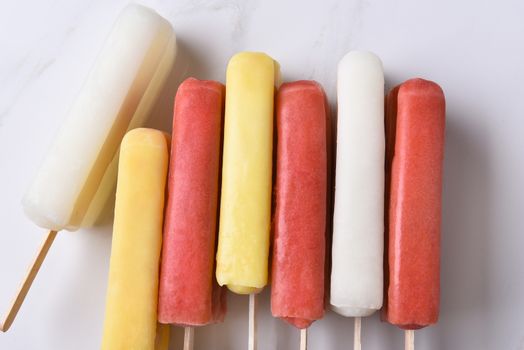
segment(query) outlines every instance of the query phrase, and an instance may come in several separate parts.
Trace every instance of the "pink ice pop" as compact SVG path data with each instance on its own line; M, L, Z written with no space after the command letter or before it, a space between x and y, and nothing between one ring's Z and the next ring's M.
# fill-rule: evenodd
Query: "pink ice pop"
M180 85L175 98L172 143L168 183L168 197L165 218L159 292L158 318L160 322L190 326L203 325L224 320L226 309L226 290L218 286L214 274L215 241L216 237L220 156L222 121L222 114L224 103L224 85L214 81L201 81L190 77Z
M323 317L324 311L324 279L326 230L328 149L327 139L328 121L325 95L321 86L314 81L298 81L284 84L280 87L277 97L276 114L277 141L276 200L274 219L274 236L272 270L271 307L273 316L278 317L300 329L306 328L313 322Z
M438 321L440 293L440 247L442 168L444 149L445 119L445 98L442 90L436 83L421 79L411 79L392 90L387 97L386 119L387 141L387 152L386 173L390 190L387 194L389 242L389 275L384 315L388 322L408 331L434 324Z

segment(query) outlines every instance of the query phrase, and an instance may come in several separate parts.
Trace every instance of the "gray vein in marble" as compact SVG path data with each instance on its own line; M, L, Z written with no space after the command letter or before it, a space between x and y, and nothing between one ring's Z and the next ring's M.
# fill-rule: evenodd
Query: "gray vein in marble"
M13 97L4 109L0 113L0 126L2 126L4 120L10 113L10 112L24 92L31 84L31 82L37 79L55 63L55 59L53 58L48 60L41 62L34 66L32 70L24 80L19 89L15 92ZM18 70L22 68L23 64L17 64Z
M244 45L244 38L247 28L247 22L248 24L252 14L256 13L257 3L254 1L244 1L240 0L238 1L231 1L232 4L237 6L237 10L235 20L233 24L231 35L234 51L240 51Z
M361 27L362 23L361 19L368 4L366 0L358 0L354 2L334 2L329 8L325 23L321 26L317 36L314 40L311 48L324 57L319 61L324 63L320 66L316 64L317 60L312 57L308 60L308 64L304 66L303 76L307 76L311 79L315 79L323 83L330 81L336 81L336 69L338 62L349 50L353 48L355 37ZM325 85L326 93L335 100L336 90L336 84ZM339 13L347 14L347 16L340 16Z
M56 57L61 48L65 46L77 29L77 24L93 5L90 1L86 6L80 7L70 18L70 24L64 31L60 30L58 39L52 50L45 55L40 53L39 43L47 42L52 39L52 34L49 30L42 32L37 36L35 41L36 45L30 45L30 48L6 75L1 79L5 84L9 84L14 80L20 79L22 81L14 85L19 86L5 102L5 106L0 111L0 127L1 127L19 101L20 97L32 86L36 83L41 76L56 62ZM38 57L38 62L32 62L34 56ZM52 7L58 6L58 2L54 2Z
M224 11L230 15L230 20L227 24L230 31L231 41L233 51L242 50L244 43L244 39L252 14L256 13L258 2L253 0L226 0L220 1L202 0L200 1L188 1L177 7L172 11L171 16L175 19L184 16L207 12L218 13Z

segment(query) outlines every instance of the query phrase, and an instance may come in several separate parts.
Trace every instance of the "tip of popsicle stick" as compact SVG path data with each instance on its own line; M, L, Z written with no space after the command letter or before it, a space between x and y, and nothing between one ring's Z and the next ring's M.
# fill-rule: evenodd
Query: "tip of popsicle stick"
M4 333L8 331L12 324L14 320L18 310L17 310L16 306L12 305L11 306L9 310L2 321L0 325L0 331Z
M4 333L8 331L10 328L15 318L17 311L18 310L14 310L12 306L9 311L5 317L0 325L0 331Z
M29 268L23 281L1 325L0 330L3 332L7 332L11 326L15 319L17 314L21 307L38 272L57 234L57 231L51 230L45 236L43 241L32 263Z
M307 350L307 328L305 328L300 330L300 350Z

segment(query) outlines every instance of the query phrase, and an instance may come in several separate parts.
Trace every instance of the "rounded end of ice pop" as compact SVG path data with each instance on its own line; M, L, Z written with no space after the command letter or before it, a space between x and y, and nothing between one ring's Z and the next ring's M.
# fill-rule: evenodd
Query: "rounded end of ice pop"
M137 144L141 146L162 147L167 147L169 143L169 135L167 135L163 132L158 130L146 128L136 128L127 132L122 141L121 146L123 148L136 145Z
M232 56L230 60L228 65L242 64L251 62L256 61L254 62L259 62L266 61L272 65L274 65L274 61L270 56L265 53L261 52L257 52L243 51L244 52L239 52Z
M383 310L381 317L382 322L387 322L403 330L409 331L410 330L416 330L430 326L436 324L438 321L438 315L434 315L433 317L428 317L421 319L417 320L413 318L400 317L394 314L389 310Z
M395 325L398 327L403 330L409 331L410 330L417 330L425 327L429 325L408 324L404 324L406 325Z
M25 215L35 224L40 227L44 229L50 230L59 231L66 229L70 231L74 231L78 229L78 227L71 226L66 228L66 225L59 223L60 220L56 220L46 216L39 208L41 207L38 202L33 196L32 190L30 190L22 200L22 205Z
M224 85L217 81L211 80L203 80L192 77L189 77L182 82L179 86L177 91L177 95L182 94L188 90L190 91L195 90L209 90L214 91L219 94L224 94L224 89L225 89Z
M398 95L407 94L433 94L438 96L442 99L444 99L444 93L442 88L436 83L432 81L421 78L413 78L403 82L398 88L399 90Z
M167 20L162 17L154 10L150 8L140 4L136 3L131 3L124 7L120 15L122 17L131 14L135 16L141 16L145 18L156 20L160 19L171 26L171 24Z
M314 320L292 317L281 317L282 320L286 322L299 329L305 329L309 327L314 321Z
M339 71L343 71L345 69L349 69L354 68L360 70L364 68L374 70L383 75L383 66L382 62L379 57L375 54L371 52L367 51L354 50L347 53L339 62L338 67Z
M248 66L251 68L254 65L260 67L265 67L273 70L274 76L274 84L277 89L281 84L280 66L278 62L271 57L265 53L261 52L255 52L243 51L245 52L240 52L231 57L227 67L227 71L233 71L237 68Z
M370 316L378 310L379 309L371 308L351 307L343 306L339 306L331 305L331 309L338 314L339 314L345 317L365 317Z
M251 287L235 285L228 284L227 287L230 291L235 293L238 294L245 295L252 294L256 294L262 291L262 288Z
M317 93L322 96L324 96L324 91L321 84L313 80L297 80L299 81L287 82L282 84L278 92L280 96L281 95L291 94L298 93L305 91L313 91Z
M169 37L168 41L174 44L174 54L176 54L176 36L174 32L173 28L171 24L167 19L163 17L156 11L148 7L135 3L131 3L124 7L119 16L119 19L126 18L134 18L140 20L137 23L155 26L154 28L160 28L165 32L169 33Z

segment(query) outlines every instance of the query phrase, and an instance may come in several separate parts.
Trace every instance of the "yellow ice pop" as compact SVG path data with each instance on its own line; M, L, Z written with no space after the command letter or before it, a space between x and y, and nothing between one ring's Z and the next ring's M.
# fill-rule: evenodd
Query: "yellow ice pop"
M157 321L158 275L161 248L165 186L168 162L168 141L162 131L140 128L128 132L122 141L119 161L115 213L106 305L106 312L102 345L102 350L138 349L142 350L155 349L155 342Z
M155 344L155 350L168 350L169 348L170 334L170 325L157 323L157 330Z
M219 235L216 278L220 285L226 285L232 291L239 294L249 294L258 292L266 285L268 274L268 259L271 213L272 157L273 135L273 106L275 86L279 80L279 67L277 62L267 55L262 53L242 52L232 57L227 67L222 184Z

